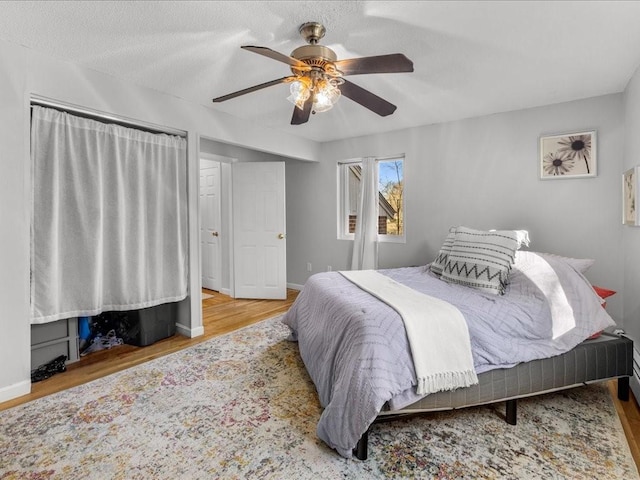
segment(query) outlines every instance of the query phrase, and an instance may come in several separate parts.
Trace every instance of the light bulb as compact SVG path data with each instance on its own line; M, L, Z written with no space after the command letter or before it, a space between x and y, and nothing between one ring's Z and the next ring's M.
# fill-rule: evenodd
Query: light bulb
M317 83L314 98L313 110L316 112L324 112L332 108L335 103L337 102L341 95L341 90L326 80L323 80Z
M299 109L303 109L304 104L310 95L310 91L308 87L302 80L297 80L292 82L290 86L290 96L286 98L292 103Z

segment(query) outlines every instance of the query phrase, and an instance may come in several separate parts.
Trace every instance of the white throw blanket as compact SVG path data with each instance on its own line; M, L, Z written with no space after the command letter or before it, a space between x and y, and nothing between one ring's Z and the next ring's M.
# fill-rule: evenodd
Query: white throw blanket
M403 320L412 354L417 380L417 393L422 395L469 386L478 383L474 367L467 324L462 314L456 307L445 301L421 293L373 270L361 270L357 271L340 271L343 276L361 288L384 302L399 313Z

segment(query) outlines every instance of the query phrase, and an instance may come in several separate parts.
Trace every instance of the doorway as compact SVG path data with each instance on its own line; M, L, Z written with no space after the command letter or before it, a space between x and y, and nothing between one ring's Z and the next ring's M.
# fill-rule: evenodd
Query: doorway
M200 231L202 271L202 288L219 292L221 288L221 239L220 235L221 227L221 165L219 161L202 159L200 165Z
M234 298L286 298L286 268L285 191L284 161L281 157L201 139L200 162L200 207L201 281L206 293L211 289ZM222 153L210 153L214 146ZM239 161L235 154L242 155L243 161ZM255 238L246 238L249 233ZM244 254L237 254L242 249Z

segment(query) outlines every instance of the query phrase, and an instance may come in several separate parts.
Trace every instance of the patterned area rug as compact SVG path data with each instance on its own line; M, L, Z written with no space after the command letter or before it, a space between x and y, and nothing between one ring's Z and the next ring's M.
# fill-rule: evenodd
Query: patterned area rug
M300 359L296 344L285 340L289 330L276 318L84 385L0 412L0 478L57 479L211 479L215 478L244 479L430 478L515 479L531 478L630 479L639 477L606 386L598 384L518 402L518 426L509 426L492 406L429 415L408 421L400 421L374 426L369 438L369 459L363 462L340 457L316 438L315 427L321 411L315 391Z

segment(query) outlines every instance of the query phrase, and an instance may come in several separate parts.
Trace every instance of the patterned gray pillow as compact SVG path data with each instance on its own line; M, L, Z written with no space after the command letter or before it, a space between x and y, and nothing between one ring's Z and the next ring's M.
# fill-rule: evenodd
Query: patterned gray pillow
M483 231L475 230L464 227L458 227L455 232L454 241L441 275L442 279L448 282L468 286L489 293L499 295L504 294L510 270L515 258L515 254L522 241L522 235L515 231Z
M450 252L454 242L456 227L451 227L447 236L443 243L439 252L436 258L430 265L430 270L439 277L442 273L442 271L447 262L448 256Z

